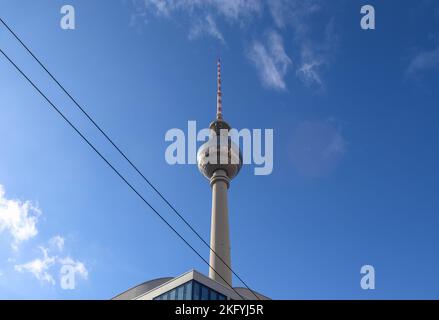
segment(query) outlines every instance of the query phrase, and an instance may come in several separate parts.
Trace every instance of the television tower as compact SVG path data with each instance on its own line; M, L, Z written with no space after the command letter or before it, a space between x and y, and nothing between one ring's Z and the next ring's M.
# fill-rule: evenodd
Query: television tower
M228 189L230 186L230 182L239 172L242 166L242 157L239 147L230 140L229 133L230 127L228 123L223 120L222 107L221 72L221 63L218 58L217 67L217 97L216 120L210 124L210 134L209 141L202 145L197 154L197 161L199 170L206 178L210 180L210 185L212 189L211 236L210 243L210 260L209 277L214 280L227 286L232 287L232 280L229 227L228 208Z

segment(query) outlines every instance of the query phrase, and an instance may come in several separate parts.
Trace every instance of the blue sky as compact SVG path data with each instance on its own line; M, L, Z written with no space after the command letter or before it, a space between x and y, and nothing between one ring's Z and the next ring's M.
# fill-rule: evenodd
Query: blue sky
M0 16L13 28L104 129L206 239L210 239L210 187L194 165L168 165L165 160L165 132L176 127L186 131L187 120L196 120L200 129L215 117L216 58L222 56L224 117L237 129L274 128L274 172L267 176L254 176L252 165L245 166L230 188L230 214L233 269L253 288L275 299L328 299L439 298L439 234L438 165L439 5L434 1L282 1L152 1L54 1L0 1ZM147 279L180 274L192 268L207 273L207 267L125 186L2 57L0 66L0 298L107 299ZM78 111L4 28L0 27L0 45L169 221L207 258L208 251L139 178ZM60 265L66 261L75 266L77 283L74 290L60 289ZM376 11L376 31L360 29L360 7L365 4L373 4ZM60 7L66 3L76 7L76 30L60 29ZM364 291L360 286L360 267L367 264L376 267L376 289Z

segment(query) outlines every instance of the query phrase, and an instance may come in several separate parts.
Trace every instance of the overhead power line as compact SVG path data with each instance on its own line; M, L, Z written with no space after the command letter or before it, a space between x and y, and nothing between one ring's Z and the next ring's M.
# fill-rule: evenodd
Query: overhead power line
M107 158L102 155L97 149L83 134L59 109L35 84L15 63L1 48L0 52L33 87L52 107L75 131L92 149L113 171L142 201L174 232L180 239L210 267L214 270L217 275L221 277L222 280L226 281L202 256L163 216L151 205L127 179L111 164ZM233 287L231 287L240 297L244 299L244 297L237 292Z
M108 135L85 110L76 100L55 77L20 38L5 22L0 16L0 21L16 39L45 71L52 79L71 100L76 106L91 122L107 140L141 177L161 198L186 225L222 262L245 286L257 299L261 299L259 297L246 283L215 251L187 220L177 210L166 198L149 180L116 144ZM25 74L21 72L17 65L10 60L2 50L3 55L19 70L26 79L30 80ZM51 102L43 95L49 103ZM39 89L35 86L36 89ZM209 263L209 267L211 267Z

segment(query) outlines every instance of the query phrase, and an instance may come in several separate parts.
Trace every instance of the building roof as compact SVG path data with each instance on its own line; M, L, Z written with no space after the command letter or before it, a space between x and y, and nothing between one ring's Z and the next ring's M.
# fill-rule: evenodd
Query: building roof
M141 300L145 299L147 300L152 299L190 280L195 280L212 289L234 300L241 300L240 295L246 299L255 300L255 296L251 291L246 288L238 287L234 288L234 290L210 278L195 270L191 270L179 276L175 277L166 277L150 280L134 287L114 297L113 300ZM254 293L262 300L269 300L269 298L253 290Z
M112 300L132 300L141 295L173 279L173 277L162 277L164 278L159 278L147 281L143 283L133 287L118 295L112 298Z

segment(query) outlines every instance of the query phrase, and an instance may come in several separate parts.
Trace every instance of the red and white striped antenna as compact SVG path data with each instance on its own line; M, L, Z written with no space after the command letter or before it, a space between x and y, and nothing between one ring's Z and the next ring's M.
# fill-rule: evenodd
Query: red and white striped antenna
M217 66L217 116L217 120L222 120L222 100L221 81L221 62L219 58L218 57Z

